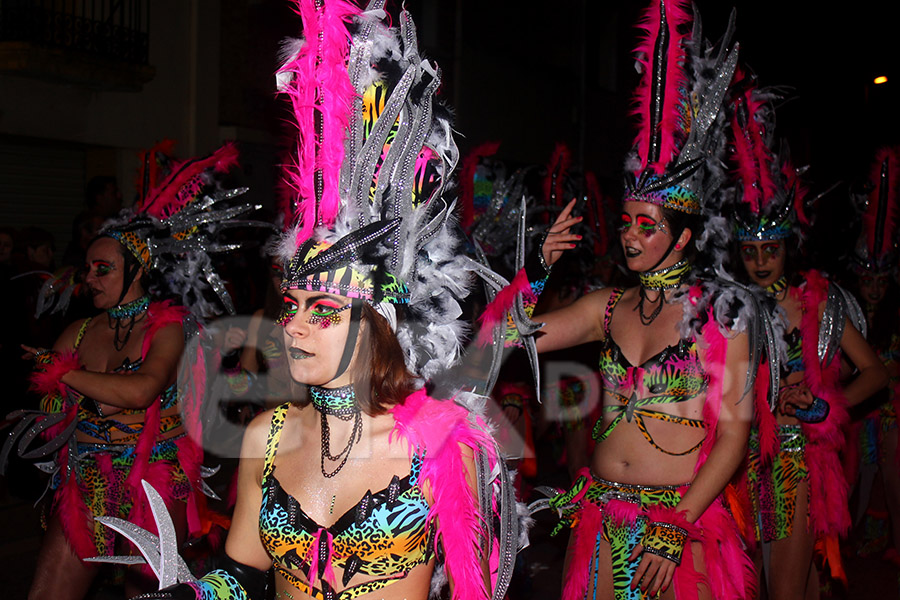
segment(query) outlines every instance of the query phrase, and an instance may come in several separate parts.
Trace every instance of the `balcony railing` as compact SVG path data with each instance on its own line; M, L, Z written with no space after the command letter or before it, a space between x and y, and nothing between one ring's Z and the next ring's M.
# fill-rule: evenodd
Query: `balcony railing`
M77 51L89 56L101 57L134 65L147 65L149 57L149 0L0 0L0 42L25 42L39 46Z

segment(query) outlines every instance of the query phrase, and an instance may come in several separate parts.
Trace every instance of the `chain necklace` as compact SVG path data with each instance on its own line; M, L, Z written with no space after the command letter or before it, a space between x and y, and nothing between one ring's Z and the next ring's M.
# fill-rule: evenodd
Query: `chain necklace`
M361 440L362 430L362 423L361 412L356 404L353 385L349 385L340 388L328 389L312 385L309 389L313 406L321 415L322 434L321 441L321 472L327 479L335 476L346 464L353 446L357 442ZM337 454L332 456L330 441L331 434L327 418L330 414L345 422L353 421L353 427L347 445ZM326 471L325 463L326 458L332 462L339 462L338 466L331 472Z
M122 351L128 343L137 318L145 312L149 306L150 301L149 296L145 295L133 301L115 306L106 310L108 318L109 327L114 330L114 346L117 351ZM123 327L125 331L124 336L122 336Z
M668 267L655 271L639 273L639 277L641 284L639 291L639 301L634 310L638 311L642 325L649 326L659 315L666 301L665 290L674 289L681 285L691 271L691 264L684 259ZM659 295L656 301L656 306L650 314L646 315L644 311L644 305L647 300L646 293L647 289L657 291Z

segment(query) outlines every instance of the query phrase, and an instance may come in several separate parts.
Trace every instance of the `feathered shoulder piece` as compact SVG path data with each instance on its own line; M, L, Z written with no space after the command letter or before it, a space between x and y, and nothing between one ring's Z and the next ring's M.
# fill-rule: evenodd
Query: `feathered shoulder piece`
M639 129L633 148L626 160L626 188L625 199L651 203L692 214L700 214L704 198L717 184L718 161L722 150L720 109L737 62L736 45L731 47L731 27L716 54L704 41L699 23L688 0L653 0L638 24L643 36L636 50L636 65L641 77L635 96L633 113Z
M746 286L736 281L720 269L718 277L697 279L693 285L676 297L684 306L680 334L686 339L702 337L705 326L712 321L725 336L735 333L746 333L748 340L749 366L743 394L751 394L763 355L768 365L767 396L771 409L777 400L780 374L779 364L784 354L784 324L781 319L775 318L775 300L754 286Z
M735 77L729 105L729 160L733 175L730 201L735 205L737 238L743 241L757 241L785 239L809 224L803 209L807 191L791 161L786 143L775 140L775 112L773 103L780 98L775 91L758 88L754 77L739 69Z
M447 188L458 158L448 110L435 97L441 82L441 70L419 54L415 26L407 10L400 11L399 28L388 28L382 0L373 0L364 11L344 1L294 0L303 24L303 37L284 44L283 63L276 76L280 92L289 100L295 126L290 144L293 154L284 177L294 193L285 206L286 231L276 252L286 265L283 288L326 291L378 304L405 305L411 317L398 323L397 334L412 372L427 378L453 365L459 357L462 329L460 299L466 295L471 268L458 250L461 241L452 215L454 206Z
M862 213L862 231L853 255L854 268L859 272L889 273L896 268L900 241L900 147L885 147L878 150L869 171L868 179L861 192L857 194L857 203Z

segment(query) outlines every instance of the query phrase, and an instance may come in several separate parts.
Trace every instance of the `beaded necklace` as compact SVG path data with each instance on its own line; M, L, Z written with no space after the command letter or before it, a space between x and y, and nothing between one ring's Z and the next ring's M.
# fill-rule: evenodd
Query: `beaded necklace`
M114 338L114 346L117 351L122 351L126 346L134 327L137 318L141 315L148 309L150 301L149 296L145 295L133 301L115 306L106 310L108 318L109 327L115 331ZM124 327L125 331L123 338L121 332Z
M658 317L665 302L665 291L679 287L689 274L691 270L691 265L685 258L672 265L659 270L639 273L639 277L641 285L639 291L640 299L634 310L638 311L642 324L647 327ZM646 300L646 290L653 290L659 292L657 304L649 316L644 314L644 304Z
M356 404L354 388L352 384L343 387L331 389L314 386L309 388L312 403L315 409L320 412L322 429L321 448L321 472L327 479L335 476L345 465L352 449L353 445L361 439L362 431L362 423L361 412ZM330 444L330 429L326 416L333 416L343 421L354 421L350 437L344 449L336 455L331 455ZM326 471L325 462L327 456L328 461L339 462L337 468L330 472Z

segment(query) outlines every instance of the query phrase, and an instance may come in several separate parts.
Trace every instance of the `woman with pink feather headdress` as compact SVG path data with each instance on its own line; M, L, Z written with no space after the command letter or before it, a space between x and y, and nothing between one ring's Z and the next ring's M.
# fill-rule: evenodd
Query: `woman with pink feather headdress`
M858 508L854 515L854 524L862 523L861 541L857 552L860 556L871 556L884 551L883 557L900 567L900 456L897 417L900 406L900 288L896 280L900 226L900 147L883 147L877 151L864 186L853 194L862 210L862 232L851 256L851 270L856 277L856 290L864 310L868 327L867 339L889 372L888 387L867 400L861 407L866 414L857 413L851 425L845 464L849 463L848 482L857 486Z
M216 293L227 308L231 302L208 254L231 248L216 241L218 232L236 223L231 217L251 209L250 205L221 207L220 202L231 199L245 190L219 190L215 177L237 165L237 149L230 143L206 158L176 161L156 151L172 151L169 146L146 153L143 193L133 208L106 222L87 249L81 288L89 293L100 315L70 324L50 350L21 346L36 364L31 387L43 395L39 411L25 411L4 445L0 463L14 450L27 459L45 458L41 469L51 474L52 497L46 515L46 529L29 598L83 598L97 575L97 567L86 559L115 554L115 536L94 519L113 515L149 527L154 519L143 498L142 480L152 482L173 514L179 539L207 532L212 521L201 491L209 491L201 481L203 452L197 442L200 432L197 409L202 387L203 354L198 350L192 365L197 369L179 380L179 368L186 343L198 332L199 321L217 312ZM126 572L126 590L143 591L148 583L139 570ZM157 176L149 172L159 159L166 163ZM42 439L44 445L33 449L28 445ZM63 310L68 296L55 309Z
M755 425L751 439L748 466L748 486L753 514L752 526L761 545L762 581L772 599L819 597L819 583L814 553L829 567L831 576L845 581L837 539L847 533L850 524L846 484L838 455L843 447L848 405L857 405L886 384L885 369L866 342L861 311L852 296L816 270L800 271L798 263L801 226L808 225L803 209L806 192L798 174L788 158L787 146L774 147L774 92L758 89L752 76L741 74L731 97L731 138L734 173L733 196L737 244L745 275L774 301L773 313L784 330L782 348L763 365L781 379L777 393L758 392ZM841 382L840 364L842 356L858 369L847 381Z
M291 191L284 209L286 230L273 252L284 266L279 323L291 382L309 393L257 415L244 434L232 525L216 569L196 579L186 568L165 570L165 565L180 564L160 526L159 542L145 553L151 566L159 565L160 590L143 598L264 599L271 579L276 599L424 600L448 587L455 600L503 599L521 539L510 477L483 416L485 398L467 392L439 399L431 382L459 362L464 330L461 307L472 274L494 275L477 262L460 254L461 241L447 187L458 157L448 111L437 98L442 72L419 54L415 25L407 11L399 11L399 27L389 28L383 0L372 0L365 9L344 0L296 0L293 4L303 23L303 38L286 42L276 81L292 110L291 153L285 176Z
M604 387L601 416L592 429L595 446L589 463L568 491L551 498L548 505L565 515L559 529L571 526L563 599L716 598L734 600L753 596L753 568L744 548L726 488L745 455L753 405L749 398L761 343L772 343L771 331L753 293L718 276L727 248L727 229L719 210L724 144L722 103L738 58L728 33L717 51L704 41L690 1L655 0L645 12L639 26L644 36L637 50L640 78L635 107L640 132L626 162L625 196L619 216L619 238L628 268L639 276L639 287L605 288L586 294L566 307L534 317L545 325L534 336L537 351L545 352L594 341L600 342L599 374ZM578 238L568 230L578 223L569 204L553 225L541 252L545 273Z

